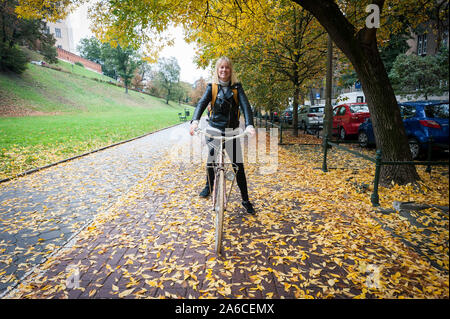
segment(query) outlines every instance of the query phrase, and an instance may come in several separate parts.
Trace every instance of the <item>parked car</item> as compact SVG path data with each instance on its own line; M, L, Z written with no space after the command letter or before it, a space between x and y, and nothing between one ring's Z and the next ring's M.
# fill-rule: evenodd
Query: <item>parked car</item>
M285 123L292 124L293 118L293 107L289 107L283 111L282 114L282 119Z
M414 102L407 102L399 103L405 129L409 142L412 158L416 159L428 153L428 137L431 136L437 145L433 145L433 149L442 150L448 150L449 138L449 101L416 101ZM362 147L367 147L375 144L375 139L370 118L360 125L358 132L358 141Z
M323 128L324 106L322 105L305 105L300 107L298 115L298 127L302 129L306 130L310 128Z
M338 135L341 139L345 139L352 135L357 135L360 124L364 122L370 115L368 107L366 103L347 103L336 106L333 111L333 122L332 126L333 130L333 134Z
M41 66L43 66L47 65L45 61L39 60L41 61L32 61L29 63Z
M294 107L290 106L281 113L281 117L284 122L287 123L292 124L293 120L293 108ZM298 111L300 108L300 106L298 106Z
M271 111L270 116L270 120L274 122L279 122L279 112L277 111Z
M262 111L265 113L262 113L262 118L269 121L275 122L279 121L279 116L277 111Z
M338 105L345 103L362 103L366 102L365 99L364 93L362 91L358 91L356 92L344 93L339 95L335 100Z

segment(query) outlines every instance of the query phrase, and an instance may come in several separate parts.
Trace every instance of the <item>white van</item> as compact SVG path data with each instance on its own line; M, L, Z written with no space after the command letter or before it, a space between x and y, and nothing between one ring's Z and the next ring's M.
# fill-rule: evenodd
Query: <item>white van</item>
M363 91L358 91L356 92L344 93L339 95L336 99L334 104L337 105L345 103L362 103L366 102L365 97Z

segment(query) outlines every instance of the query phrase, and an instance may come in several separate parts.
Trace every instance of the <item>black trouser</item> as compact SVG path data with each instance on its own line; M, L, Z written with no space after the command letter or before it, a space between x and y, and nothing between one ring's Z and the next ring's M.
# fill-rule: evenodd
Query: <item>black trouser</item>
M233 168L235 173L238 186L240 190L243 201L249 201L247 184L243 162L243 157L240 142L237 138L224 142L224 147L229 157L233 164ZM212 192L215 177L214 170L215 162L218 150L220 145L220 140L216 140L208 137L206 137L206 142L208 146L207 176L206 184ZM222 137L226 134L222 133Z

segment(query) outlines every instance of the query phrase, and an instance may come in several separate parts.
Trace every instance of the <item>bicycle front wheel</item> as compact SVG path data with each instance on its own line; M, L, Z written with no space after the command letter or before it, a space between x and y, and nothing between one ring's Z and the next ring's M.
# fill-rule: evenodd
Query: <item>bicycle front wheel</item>
M215 202L215 250L216 254L220 254L222 243L223 222L224 214L225 189L225 184L224 171L220 169L218 176L216 180L216 187L215 197L216 195Z

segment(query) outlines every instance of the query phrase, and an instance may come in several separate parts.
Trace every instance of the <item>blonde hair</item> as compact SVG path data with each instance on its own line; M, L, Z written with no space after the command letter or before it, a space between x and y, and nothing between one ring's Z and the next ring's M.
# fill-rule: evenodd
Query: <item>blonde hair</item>
M225 62L229 65L231 73L230 76L230 85L233 85L239 82L234 71L233 66L231 61L228 57L224 56L222 56L217 60L214 73L212 77L212 82L218 84L219 84L219 81L218 70L220 66L223 62Z

